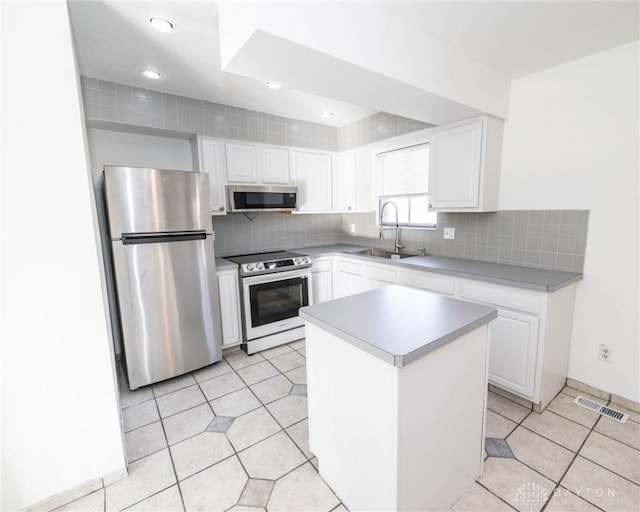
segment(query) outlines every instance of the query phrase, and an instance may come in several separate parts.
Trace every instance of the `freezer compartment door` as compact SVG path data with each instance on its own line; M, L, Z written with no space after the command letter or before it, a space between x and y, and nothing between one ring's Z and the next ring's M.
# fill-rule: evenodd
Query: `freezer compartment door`
M201 231L212 232L212 224L210 212L208 174L202 173L145 168L104 166L106 199L111 239L117 239L127 233L147 233L185 231Z
M209 235L204 239L183 240L174 238L167 241L132 243L112 242L118 299L128 376L131 389L173 377L203 367L221 359L221 329L218 293L215 282L215 264L212 239Z

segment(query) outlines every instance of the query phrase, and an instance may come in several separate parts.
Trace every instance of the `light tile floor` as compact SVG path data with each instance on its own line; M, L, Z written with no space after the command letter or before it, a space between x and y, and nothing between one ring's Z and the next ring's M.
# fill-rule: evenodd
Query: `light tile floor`
M317 461L308 448L305 346L303 340L248 357L240 351L226 355L223 361L196 372L131 392L122 377L120 387L130 476L56 510L77 511L137 510L142 511L342 511L347 510L317 472ZM584 393L566 387L541 415L497 393L489 392L487 423L488 452L483 475L453 507L452 511L611 511L640 510L640 413L622 409L632 417L625 426L572 404L573 396Z

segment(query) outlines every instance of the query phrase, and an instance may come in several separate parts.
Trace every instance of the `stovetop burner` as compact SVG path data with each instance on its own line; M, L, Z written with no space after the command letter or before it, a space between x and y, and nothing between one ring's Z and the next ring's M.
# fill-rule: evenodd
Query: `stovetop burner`
M234 256L224 258L239 265L240 273L241 277L298 269L312 266L311 258L302 254L282 250L280 251L275 251Z

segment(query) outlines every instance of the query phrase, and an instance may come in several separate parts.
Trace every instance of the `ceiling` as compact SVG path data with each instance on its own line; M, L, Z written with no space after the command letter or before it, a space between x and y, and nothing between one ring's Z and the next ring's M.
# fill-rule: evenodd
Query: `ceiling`
M221 71L217 3L213 1L71 1L69 7L80 70L82 75L270 113L335 126L342 126L374 113L375 109L286 88L271 89L261 81ZM476 1L366 2L348 3L362 12L359 23L366 23L371 9L381 9L408 30L425 33L500 74L513 79L614 47L639 38L640 1ZM176 28L170 33L160 33L147 23L152 16L170 20ZM143 68L152 68L163 74L160 80L152 81L139 74ZM334 114L332 118L322 118L319 114L326 109ZM314 20L295 20L299 23L313 23ZM327 36L331 37L331 27L327 27ZM416 51L416 63L420 55L419 47Z

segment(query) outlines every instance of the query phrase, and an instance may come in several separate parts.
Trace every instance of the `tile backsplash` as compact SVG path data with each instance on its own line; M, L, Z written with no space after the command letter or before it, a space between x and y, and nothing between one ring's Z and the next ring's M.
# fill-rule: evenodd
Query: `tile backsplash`
M411 119L380 112L339 128L265 113L257 111L184 97L83 76L81 82L85 115L88 119L216 137L306 148L327 151L342 151L390 137L405 134L431 126Z
M287 249L336 244L341 243L342 231L342 214L283 214L275 212L261 212L252 221L241 213L231 213L225 216L213 217L213 225L215 233L215 248L216 256L225 256L258 252L281 249Z
M589 210L520 210L489 213L439 213L435 230L401 228L401 238L408 249L426 249L428 254L546 269L581 272L584 266ZM385 231L385 240L378 240L379 231L374 213L359 214L345 214L343 218L343 243L393 249L394 230ZM455 227L455 240L446 240L442 237L444 227ZM350 224L356 224L356 234L349 234Z
M438 228L434 230L401 228L401 237L408 250L426 249L428 254L546 269L582 272L584 264L589 210L532 210L528 211L503 211L492 213L438 213ZM393 248L394 230L386 230L383 241L378 238L379 230L374 213L305 215L293 215L265 212L257 215L252 222L241 213L212 218L216 235L216 256L224 256L246 253L344 243L389 249ZM455 227L455 240L443 240L443 227ZM351 223L356 225L356 234L349 234Z

